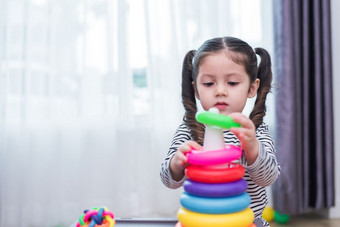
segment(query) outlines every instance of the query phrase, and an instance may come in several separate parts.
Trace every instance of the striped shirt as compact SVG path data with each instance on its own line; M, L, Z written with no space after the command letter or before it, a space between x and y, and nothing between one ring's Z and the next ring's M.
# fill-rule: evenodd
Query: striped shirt
M265 187L271 185L276 180L280 173L280 167L277 161L275 154L274 142L272 137L269 132L268 127L264 122L256 129L256 137L259 142L259 153L257 158L252 165L248 165L244 153L239 161L245 167L245 172L244 179L248 182L248 187L247 191L251 198L251 202L250 206L255 215L255 219L262 219L263 223L263 226L270 226L262 218L262 212L268 201ZM176 152L178 147L186 141L193 140L189 128L183 122L178 128L173 138L172 143L167 154L167 156L162 164L161 163L160 175L162 182L168 187L174 189L178 188L184 184L185 177L179 181L172 180L169 164L171 159ZM228 130L223 132L225 143L240 146L240 142L236 136Z

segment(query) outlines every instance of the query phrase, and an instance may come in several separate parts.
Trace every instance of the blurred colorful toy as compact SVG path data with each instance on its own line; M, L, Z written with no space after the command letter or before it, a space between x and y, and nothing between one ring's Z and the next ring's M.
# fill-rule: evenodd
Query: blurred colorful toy
M286 214L281 214L280 212L276 211L274 211L274 219L277 223L281 224L285 224L289 221L290 217L290 215Z
M268 222L271 222L274 218L274 209L269 206L266 206L263 211L262 215L263 219L264 219Z
M80 226L89 227L113 227L115 224L114 216L112 212L107 209L109 208L103 207L99 208L95 207L89 210L85 210L83 214L79 217L79 221L77 222L76 227L82 227Z

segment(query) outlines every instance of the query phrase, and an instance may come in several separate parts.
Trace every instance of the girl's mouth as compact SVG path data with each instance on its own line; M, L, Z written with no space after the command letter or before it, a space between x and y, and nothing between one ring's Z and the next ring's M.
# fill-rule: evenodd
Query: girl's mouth
M220 110L222 110L228 107L228 104L224 102L217 102L215 105L216 108Z

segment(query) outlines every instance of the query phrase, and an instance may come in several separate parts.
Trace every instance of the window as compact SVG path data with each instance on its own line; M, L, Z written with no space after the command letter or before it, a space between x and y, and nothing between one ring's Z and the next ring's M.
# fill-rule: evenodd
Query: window
M271 2L255 0L142 0L82 0L78 1L56 0L3 0L0 9L0 123L0 171L1 189L0 226L47 226L55 226L61 223L68 225L78 218L79 212L90 207L105 204L114 212L116 217L174 217L178 208L180 191L167 190L159 180L159 167L165 156L173 134L182 119L183 111L181 104L181 73L182 61L187 51L197 48L207 39L217 36L236 36L247 41L254 47L261 46L272 52ZM14 210L22 215L21 219L11 219ZM31 209L37 210L40 215L37 219L29 213ZM56 209L67 210L62 216L53 213ZM96 186L105 183L105 188Z

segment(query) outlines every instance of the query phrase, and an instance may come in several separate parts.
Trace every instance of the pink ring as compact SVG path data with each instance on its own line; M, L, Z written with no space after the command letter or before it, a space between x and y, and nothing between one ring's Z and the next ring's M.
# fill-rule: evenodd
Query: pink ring
M226 145L225 149L217 150L204 151L200 150L191 150L193 151L187 153L186 155L188 159L188 163L192 164L193 165L214 165L221 164L235 160L237 160L241 157L242 153L242 152L241 148L235 145Z

